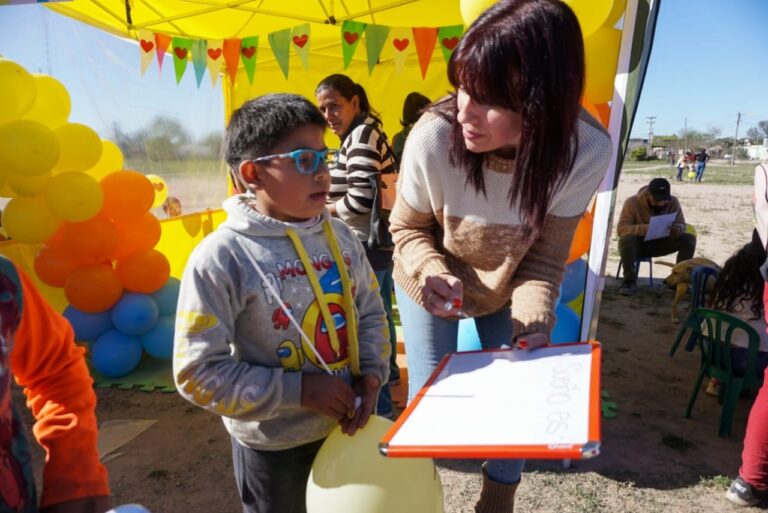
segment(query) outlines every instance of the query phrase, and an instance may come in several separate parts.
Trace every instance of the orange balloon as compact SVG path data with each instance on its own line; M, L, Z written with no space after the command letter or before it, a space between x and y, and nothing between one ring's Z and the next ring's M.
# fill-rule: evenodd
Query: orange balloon
M59 288L64 287L67 280L75 270L78 264L72 257L70 253L63 247L59 245L45 245L40 249L35 258L34 265L35 272L40 280L48 285Z
M596 110L600 113L600 121L602 122L603 126L607 128L609 124L610 118L611 108L608 103L604 103L595 105Z
M68 279L64 287L65 296L71 305L84 312L95 313L104 311L115 305L123 293L123 288L119 278L110 265L88 265L76 269Z
M101 215L97 215L87 221L75 223L64 223L60 232L62 236L63 243L76 261L87 264L100 264L110 261L115 258L115 253L118 243L118 237L117 230L112 221Z
M152 249L159 242L161 235L161 227L160 223L155 216L148 212L138 217L125 220L116 221L115 226L117 230L118 238L117 247L115 253L115 258L122 259L137 251Z
M155 191L150 181L143 174L129 170L113 172L99 181L104 194L104 199L102 212L109 218L114 220L125 219L141 215L149 211L155 199Z
M590 246L591 242L593 219L593 215L589 212L585 212L585 213L578 223L571 245L567 262L569 264L580 258L583 254L587 252Z
M148 250L135 252L117 263L117 273L124 287L129 291L149 294L157 291L164 286L170 275L170 264L166 257L157 250L150 249Z

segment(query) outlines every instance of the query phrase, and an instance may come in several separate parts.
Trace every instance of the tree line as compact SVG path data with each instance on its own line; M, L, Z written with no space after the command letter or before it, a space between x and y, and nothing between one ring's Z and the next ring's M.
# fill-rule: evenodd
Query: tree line
M221 149L223 141L223 131L213 131L201 138L196 138L190 134L178 120L163 116L157 116L144 127L132 132L124 131L118 123L113 124L114 141L120 148L125 158L129 160L144 159L155 161L205 159L219 159L221 155Z

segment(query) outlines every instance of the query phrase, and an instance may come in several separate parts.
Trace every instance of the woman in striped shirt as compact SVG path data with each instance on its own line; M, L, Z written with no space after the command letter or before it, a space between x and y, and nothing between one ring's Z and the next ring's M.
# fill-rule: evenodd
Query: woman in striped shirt
M392 249L375 249L368 246L372 211L380 206L375 204L374 192L371 183L379 174L395 173L395 160L379 117L371 106L364 88L343 74L333 74L320 81L315 92L318 106L333 132L340 138L341 146L335 164L330 168L331 184L327 207L332 214L346 222L352 229L364 245L368 259L375 272L388 318L392 351L390 362L390 382L400 377L396 361L396 337L392 311L393 278ZM382 389L377 409L378 414L392 418L392 406L389 388L386 384Z

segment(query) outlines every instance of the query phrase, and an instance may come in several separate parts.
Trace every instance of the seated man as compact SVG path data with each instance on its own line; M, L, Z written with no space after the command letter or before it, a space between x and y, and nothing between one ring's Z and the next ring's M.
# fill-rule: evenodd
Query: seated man
M636 291L637 277L635 267L636 257L656 257L677 252L677 262L693 258L696 245L696 237L686 232L686 223L679 202L670 192L670 184L665 178L654 178L648 185L641 188L636 195L629 197L625 202L618 222L619 250L625 278L618 291L624 295L633 295ZM676 217L671 226L669 237L645 241L651 216L676 213Z

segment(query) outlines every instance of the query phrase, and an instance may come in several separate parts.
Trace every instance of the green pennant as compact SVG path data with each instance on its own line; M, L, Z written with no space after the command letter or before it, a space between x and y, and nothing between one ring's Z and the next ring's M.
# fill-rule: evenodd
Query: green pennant
M268 39L274 55L286 79L288 78L288 70L290 53L291 33L291 29L289 28L279 31L273 32L268 35Z
M369 72L369 76L371 75L374 68L377 63L389 33L390 28L388 26L380 25L368 25L365 29L365 35L367 59Z
M448 62L462 35L464 30L464 25L455 25L451 26L440 27L438 31L438 39L445 61Z
M350 64L361 38L366 25L365 23L349 20L343 22L341 29L341 33L344 69L346 70Z
M172 40L171 48L173 55L176 80L177 84L179 83L186 69L187 64L192 45L192 40L190 39L178 37L173 37Z
M309 55L311 39L310 36L310 23L304 23L306 24L299 25L292 28L291 39L294 49L299 57L305 70L308 70L309 66Z
M248 77L249 84L252 84L255 71L256 60L257 58L258 44L259 36L250 36L242 39L241 42L240 53L241 61Z

